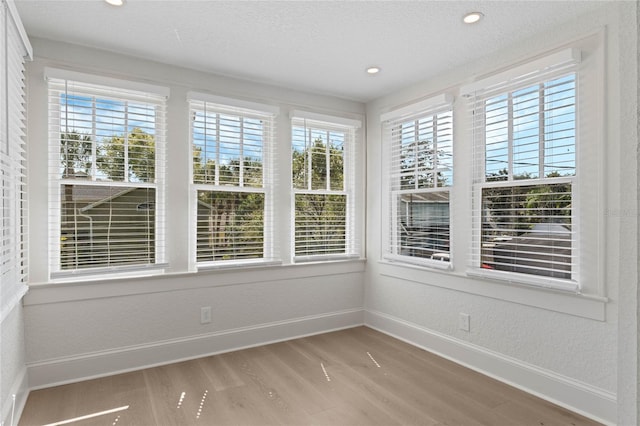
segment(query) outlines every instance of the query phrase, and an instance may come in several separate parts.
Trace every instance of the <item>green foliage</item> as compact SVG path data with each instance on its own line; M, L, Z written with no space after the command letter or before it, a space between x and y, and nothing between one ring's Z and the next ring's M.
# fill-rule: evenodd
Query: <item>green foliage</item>
M93 163L92 154L92 141L90 135L80 133L74 130L73 131L61 134L60 141L60 163L63 178L72 178L84 175L89 177Z
M264 194L226 191L198 191L197 261L213 261L263 257L264 235ZM193 145L193 174L194 184L217 184L221 186L261 188L263 184L262 162L248 157L241 159L234 159L225 164L217 165L214 159L204 160L201 146ZM216 171L219 177L216 183Z
M124 181L126 176L129 182L152 182L155 178L155 138L140 128L134 128L128 135L114 136L97 142L95 154L95 161L98 171L106 176L107 180ZM60 145L60 163L63 178L81 177L87 177L91 174L94 158L93 148L94 142L90 134L73 131L61 134Z
M127 181L136 182L153 182L155 178L155 137L138 128L134 128L127 136L116 136L103 140L100 144L100 151L97 160L97 165L99 170L107 175L111 180L120 181L124 180L126 172ZM128 157L125 162L125 152Z
M413 189L432 188L436 186L442 187L446 185L446 178L441 171L435 172L445 154L443 150L435 150L433 141L424 139L412 142L408 144L402 144L400 148L400 170L401 174L400 183L400 188L405 189Z
M264 218L264 194L218 191L198 191L197 261L206 261L225 260L263 257L264 234L263 230Z
M295 255L306 255L340 253L345 253L346 229L346 199L345 195L329 194L297 194L295 198ZM293 150L292 167L292 175L294 187L300 189L310 189L344 191L344 159L342 149L331 145L327 146L321 138L315 139L312 145L303 151ZM329 168L327 168L327 152L329 156Z
M292 154L292 178L294 187L300 189L308 189L311 183L311 189L327 189L340 191L344 189L344 165L343 150L330 144L328 148L329 150L329 169L327 169L327 147L323 140L318 137L311 146L302 151L294 150ZM327 180L329 177L329 184L327 188Z
M496 227L496 232L501 232L500 229L508 229L520 233L529 231L537 223L559 223L570 225L572 200L570 183L551 183L539 185L519 185L504 187L495 187L483 188L482 192L483 212L483 223L492 224Z

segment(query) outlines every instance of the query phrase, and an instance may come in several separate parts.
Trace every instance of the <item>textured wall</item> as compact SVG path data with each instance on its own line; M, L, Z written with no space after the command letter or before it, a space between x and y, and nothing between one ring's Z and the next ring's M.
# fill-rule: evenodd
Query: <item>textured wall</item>
M621 217L601 217L605 227L603 246L604 286L609 302L606 307L606 321L600 321L483 296L446 288L448 283L467 288L484 285L464 275L467 260L465 240L452 241L458 260L454 274L424 271L420 275L420 283L409 279L419 274L407 268L403 275L400 267L390 267L379 262L381 250L380 230L384 230L381 215L380 174L371 174L368 183L368 259L365 309L380 312L415 324L428 330L468 342L612 393L617 393L618 306L621 298L636 298L636 293L631 291L637 281L637 219L620 222ZM635 75L632 68L637 65L637 59L622 60L621 42L635 39L636 28L630 20L621 20L620 15L631 12L635 15L635 3L611 3L597 13L578 17L562 26L553 28L541 28L539 36L504 51L487 55L483 60L367 104L368 128L368 169L379 169L381 162L381 139L379 117L382 112L469 82L473 79L540 53L606 29L606 71L604 116L608 118L606 130L606 153L603 194L607 208L620 209L627 203L634 203L636 194L622 193L621 188L636 180L636 160L625 159L625 152L635 152L635 142L620 135L628 124L620 113L620 108L629 108L629 112L637 114L637 106L620 97L620 91ZM470 208L470 203L453 199L453 232L464 232L470 228L466 221L456 221L455 204ZM464 161L460 161L453 183L464 187L469 174ZM459 312L471 314L471 333L458 330L457 321ZM458 159L467 159L471 146L457 147ZM634 285L620 287L619 283L629 280ZM460 135L467 131L465 126L456 128ZM391 268L395 269L393 278L385 273ZM458 141L469 140L458 135ZM624 289L625 294L619 294L619 289Z
M10 425L12 394L17 393L17 405L24 401L26 394L26 388L20 388L23 374L25 374L25 364L26 360L25 347L25 341L22 304L18 304L0 325L0 422L4 421ZM17 409L21 409L18 405Z
M325 265L288 265L277 267L212 271L196 273L189 257L189 230L188 191L190 151L187 94L190 89L281 106L276 156L286 173L290 156L288 121L290 109L298 108L362 119L365 105L357 103L203 73L104 52L33 38L35 61L27 65L29 101L28 108L29 121L30 273L33 286L25 299L26 348L28 363L45 363L49 360L73 357L104 351L117 351L132 347L190 338L246 327L252 327L344 311L363 309L363 261L341 262ZM170 87L171 93L168 103L168 156L170 162L167 190L168 256L172 274L160 277L79 282L55 285L48 282L47 245L48 223L47 186L47 97L44 67L70 68L76 71L153 83ZM275 231L286 241L289 231L289 216L275 217ZM288 192L276 190L276 201L286 213L290 207ZM212 306L211 324L200 324L200 307ZM281 178L278 184L290 187L287 179Z
M28 353L28 362L35 362L180 338L253 326L362 307L362 273L354 273L332 276L261 282L138 295L132 295L56 303L30 305L26 307L25 326L28 331L26 341ZM212 306L212 323L200 325L200 306ZM191 278L191 280L215 280L214 274ZM176 283L185 283L186 279L178 279Z

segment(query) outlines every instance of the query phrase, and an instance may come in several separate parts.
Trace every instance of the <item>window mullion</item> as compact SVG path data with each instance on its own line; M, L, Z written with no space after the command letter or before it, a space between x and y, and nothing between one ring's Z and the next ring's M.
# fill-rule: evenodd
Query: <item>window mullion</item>
M507 132L508 158L508 180L513 180L514 178L513 170L514 148L514 141L513 139L514 135L514 131L513 127L514 123L514 113L513 94L510 92L508 95L508 102L507 111L508 115Z
M420 168L418 160L419 156L419 148L418 150L419 142L419 129L418 120L414 120L413 138L412 136L413 142L413 157L414 189L419 189L419 182Z
M326 138L325 150L326 172L327 176L326 177L326 184L325 186L327 190L331 190L331 174L330 151L330 132L326 130L325 134Z
M91 180L96 182L97 178L97 142L97 122L96 117L97 111L96 98L92 97L92 119L91 142L91 163L92 161L91 170Z
M215 165L214 169L215 171L215 175L214 179L215 185L220 185L220 143L221 145L220 136L220 114L215 112L215 146L216 150L215 155Z
M432 161L433 169L432 173L433 179L433 187L439 187L438 176L438 171L439 165L437 152L438 152L437 148L438 140L438 115L434 114L432 118L432 129L433 134L432 147Z
M245 121L244 117L240 117L239 123L240 121L239 151L239 185L240 187L244 186L244 168L245 170L244 163L244 121Z
M123 146L124 144L123 150L124 162L123 179L125 182L129 182L129 114L128 101L124 101L124 132L123 139L124 137Z
M308 180L307 185L307 190L312 190L313 170L312 160L313 158L313 142L311 139L311 128L305 128L305 146L307 154L308 160L307 164L308 168L307 179Z
M539 95L538 99L539 111L539 121L538 119L539 127L539 135L538 158L539 178L544 178L545 176L544 169L545 171L545 151L546 135L545 131L546 125L545 121L546 101L546 92L543 84L540 83L538 91Z

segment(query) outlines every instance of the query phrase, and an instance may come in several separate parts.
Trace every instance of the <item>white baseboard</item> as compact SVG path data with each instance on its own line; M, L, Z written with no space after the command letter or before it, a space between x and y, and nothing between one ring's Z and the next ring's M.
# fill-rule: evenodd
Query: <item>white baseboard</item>
M5 426L13 426L17 425L29 394L27 375L27 369L23 368L18 374L11 388L4 401L1 401L2 405L2 409L0 417L0 423ZM14 406L13 395L17 396L16 397Z
M602 423L612 425L616 423L617 409L616 394L558 374L504 355L428 329L413 323L375 311L365 311L365 325L479 372Z
M364 325L364 310L354 309L269 323L229 330L115 349L49 360L27 364L30 389L32 390L157 366L276 342Z

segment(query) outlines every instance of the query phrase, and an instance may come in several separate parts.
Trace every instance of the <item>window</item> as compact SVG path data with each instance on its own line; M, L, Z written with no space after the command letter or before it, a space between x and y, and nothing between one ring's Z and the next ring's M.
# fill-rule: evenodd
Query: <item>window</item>
M25 128L24 99L24 60L31 55L31 48L26 37L21 36L22 27L13 5L3 0L0 4L0 57L0 215L2 229L0 236L0 323L19 302L27 290L27 268L26 247L27 233L25 180L26 166L26 147L24 137Z
M471 268L486 272L489 276L571 290L577 289L577 229L575 222L577 163L576 159L577 137L577 75L573 51L564 51L541 60L537 70L516 74L501 82L478 82L472 95L475 147L474 155L476 167L474 190L474 243Z
M234 100L191 93L190 107L191 119L193 186L196 192L197 207L196 242L196 260L198 264L225 261L271 260L276 258L272 232L271 154L277 109L266 105L242 103Z
M355 146L356 130L361 124L353 120L316 115L296 110L293 114L292 125L292 172L294 227L294 259L297 261L326 259L335 257L358 256L360 248L356 237L354 212L355 198Z
M91 273L162 265L164 258L164 221L163 196L166 90L142 84L140 89L129 89L138 85L130 82L107 80L110 85L95 84L96 77L48 69L49 98L50 196L51 225L50 248L52 275L59 276L84 270Z
M383 257L389 260L413 263L435 267L450 267L450 219L449 202L453 176L453 117L450 97L443 95L384 114L381 119L384 127L384 142L386 149L384 165L389 187L387 195L389 209L387 213L388 233L385 237Z

